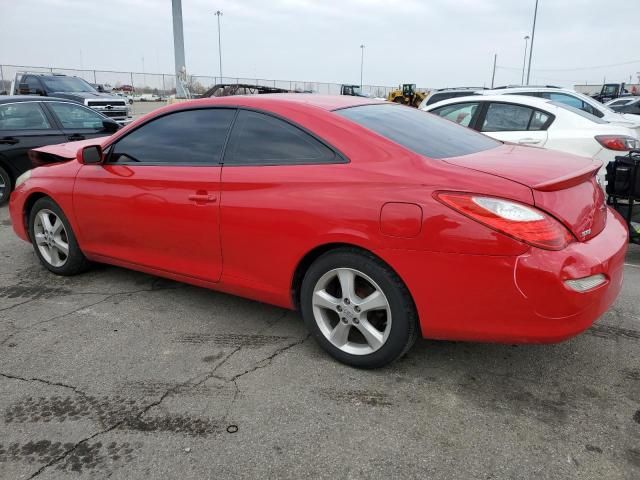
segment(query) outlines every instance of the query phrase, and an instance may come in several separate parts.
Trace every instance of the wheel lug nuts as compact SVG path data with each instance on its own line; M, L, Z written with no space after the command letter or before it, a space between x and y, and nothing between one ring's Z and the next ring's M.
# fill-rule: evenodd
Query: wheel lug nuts
M336 308L337 311L340 312L342 311L342 308L339 304Z
M347 298L345 298L344 301L344 303L348 305L350 304L350 300Z
M360 321L356 318L354 318L353 321L354 324L358 324L359 322Z
M347 319L344 317L341 318L342 322L346 324L347 323Z
M359 306L355 306L354 309L356 312L360 312L360 308Z

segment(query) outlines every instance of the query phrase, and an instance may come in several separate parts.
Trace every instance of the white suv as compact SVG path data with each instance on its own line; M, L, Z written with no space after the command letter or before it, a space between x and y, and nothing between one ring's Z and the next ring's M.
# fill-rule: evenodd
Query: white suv
M487 95L521 95L544 98L576 108L585 111L610 123L631 128L635 132L637 137L640 138L640 115L626 114L620 114L594 99L573 90L555 87L533 87L521 86L523 87L510 87L498 88L491 90L483 90L475 93Z

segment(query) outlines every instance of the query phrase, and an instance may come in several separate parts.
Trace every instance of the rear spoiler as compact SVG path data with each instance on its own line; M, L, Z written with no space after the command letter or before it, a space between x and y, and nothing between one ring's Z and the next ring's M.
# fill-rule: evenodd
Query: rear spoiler
M531 188L535 190L548 192L551 191L555 191L565 189L579 184L587 180L596 175L596 174L603 164L599 161L594 161L594 163L568 175L534 185Z

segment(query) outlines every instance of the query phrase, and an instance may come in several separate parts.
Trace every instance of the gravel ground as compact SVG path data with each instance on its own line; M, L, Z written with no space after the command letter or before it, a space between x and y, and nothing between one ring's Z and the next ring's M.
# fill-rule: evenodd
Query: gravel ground
M40 266L30 246L13 236L6 206L0 209L0 478L170 479L276 478L583 479L640 479L640 248L630 249L624 291L611 310L587 333L557 346L522 346L419 341L407 357L386 369L362 372L334 362L309 338L297 313L117 268L102 266L75 278L55 277Z

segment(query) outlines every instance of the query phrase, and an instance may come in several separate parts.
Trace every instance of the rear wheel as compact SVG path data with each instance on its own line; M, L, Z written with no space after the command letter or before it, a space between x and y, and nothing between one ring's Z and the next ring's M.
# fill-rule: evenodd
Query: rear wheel
M9 198L10 194L12 190L12 182L11 178L8 173L4 168L0 167L0 204L5 203Z
M417 316L410 294L400 279L388 266L372 255L356 249L340 249L324 254L313 263L304 277L301 292L301 307L304 320L320 345L337 360L350 365L363 368L376 368L392 362L402 356L415 342L418 332Z
M45 197L36 201L29 215L29 232L35 252L43 265L55 274L68 276L77 274L87 270L89 262L79 248L74 234L68 221L61 208L49 198Z

